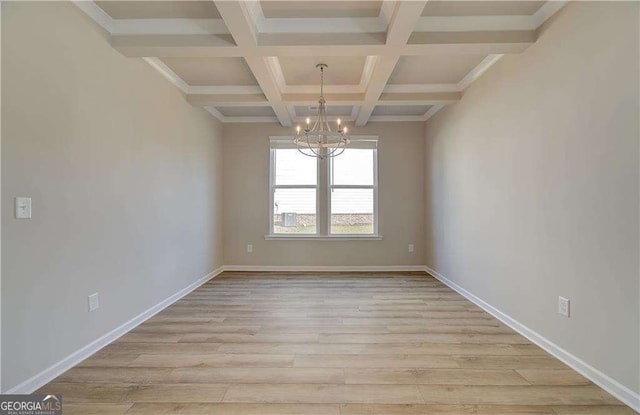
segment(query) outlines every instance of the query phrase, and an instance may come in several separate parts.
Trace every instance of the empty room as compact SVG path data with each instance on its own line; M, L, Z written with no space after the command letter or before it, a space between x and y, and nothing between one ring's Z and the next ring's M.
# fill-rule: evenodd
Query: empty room
M1 90L0 415L626 415L640 412L640 1L365 0L134 0L31 1L1 0L0 5Z

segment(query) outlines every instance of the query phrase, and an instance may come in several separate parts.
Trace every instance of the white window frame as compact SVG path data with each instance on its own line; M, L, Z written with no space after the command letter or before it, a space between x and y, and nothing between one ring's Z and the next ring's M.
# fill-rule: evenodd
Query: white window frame
M320 168L320 163L316 163L316 185L276 185L276 170L275 166L276 160L275 154L277 149L295 149L295 145L291 142L293 137L286 141L283 140L271 138L270 147L269 180L269 223L268 236L293 236L300 235L304 236L307 235L312 237L319 235L320 225L319 221L320 211L320 202L319 198L320 188L320 177L321 173ZM276 234L274 231L274 197L276 189L316 189L316 232L312 234Z
M317 159L317 180L316 185L276 185L275 178L275 149L296 148L292 141L293 136L271 136L270 140L269 187L269 220L267 234L264 239L284 239L297 240L301 239L328 240L362 239L381 240L383 236L379 235L378 192L378 163L377 136L351 136L350 147L370 149L374 150L373 173L374 185L334 185L331 180L331 158ZM374 232L370 234L330 234L331 206L331 189L348 189L350 188L357 189L373 189L373 202ZM274 196L276 189L316 189L316 234L274 234Z
M332 182L334 178L332 173L333 167L333 158L329 159L328 197L328 227L327 234L331 236L345 235L352 236L362 236L371 235L373 234L332 234L330 221L332 213L331 207L332 205L332 190L337 189L360 189L373 190L373 216L374 224L373 235L379 235L378 234L378 161L377 144L366 145L367 142L363 141L354 143L356 147L369 150L373 150L373 185L337 185ZM358 144L364 144L359 147Z

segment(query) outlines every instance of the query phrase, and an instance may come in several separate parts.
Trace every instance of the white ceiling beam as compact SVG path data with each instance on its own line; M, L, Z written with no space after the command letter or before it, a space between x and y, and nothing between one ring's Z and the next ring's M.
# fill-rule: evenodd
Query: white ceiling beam
M387 25L385 21L377 17L359 18L353 18L350 17L346 18L273 18L261 20L258 26L259 33L269 33L273 34L280 33L372 33L378 32L381 33L385 32Z
M443 83L441 84L389 84L384 87L383 93L401 93L424 92L459 92L458 84L454 83Z
M500 44L505 43L534 43L537 38L536 30L511 30L507 31L497 30L492 31L462 31L450 32L446 31L440 32L413 32L408 39L408 45L455 44L473 44L482 43L487 44L496 43Z
M324 96L327 102L333 105L360 105L364 100L365 95L360 93L353 94L347 93L325 93ZM283 94L282 98L284 102L290 105L304 105L317 106L319 97L317 89L315 92L307 94Z
M251 49L251 55L266 57L281 56L378 56L392 53L400 55L459 54L497 54L520 53L535 42L536 36L534 31L495 31L493 32L424 32L414 33L410 39L412 43L390 49L385 45L381 34L368 34L336 35L335 39L325 36L321 38L314 34L286 35L273 35L266 42ZM236 45L231 35L115 35L111 37L113 47L127 57L242 57L247 50ZM337 43L324 44L333 41Z
M229 34L227 27L222 19L188 19L182 18L170 19L112 19L111 35L152 35L156 34L167 35L196 35L219 34Z
M478 78L499 60L504 55L500 54L491 54L484 59L462 79L457 85L459 91L463 91L473 82Z
M257 37L254 18L256 13L252 14L243 0L237 1L227 1L219 0L215 2L219 12L237 45L242 51L246 62L267 99L271 104L276 115L282 126L288 127L292 125L290 116L286 107L282 101L280 92L276 80L267 63L264 57L259 55L257 51Z
M379 55L383 53L385 49L384 43L382 40L380 43L370 44L282 44L260 45L257 52L264 56L275 56L284 57L291 56L298 57L321 56L356 56Z
M506 31L535 30L539 25L533 15L508 15L506 16L424 16L419 19L414 30L417 32L453 32L476 31Z
M73 4L74 4L92 19L107 32L111 33L113 29L113 19L101 8L93 1L73 0Z
M361 46L376 45L385 45L385 32L379 32L345 33L334 32L332 33L260 33L258 37L258 43L260 47L271 46L304 46L308 47L315 46L344 46L357 45Z
M570 2L566 0L554 0L552 1L548 1L543 4L533 16L533 18L537 24L536 28L543 24L551 17Z
M428 105L447 104L454 103L460 100L462 94L459 92L439 92L419 93L382 93L375 105Z
M383 0L380 11L379 17L385 22L388 27L392 19L393 15L396 5L396 0Z
M200 19L186 18L113 19L92 2L80 0L78 7L102 22L102 27L109 27L108 31L113 35L192 34L230 34L223 19L207 18ZM250 12L256 8L248 5L257 4L259 9L259 2L251 1L247 5L255 33L268 34L279 34L376 33L385 33L389 23L384 16L360 18L355 17L343 18L306 18L266 19L257 12ZM417 32L453 32L476 31L504 31L535 30L554 13L566 3L561 1L547 2L535 15L487 16L424 16L419 18L414 29ZM396 2L384 2L392 5Z
M146 62L154 68L174 85L180 89L183 93L188 93L189 85L163 62L157 58L143 58Z
M563 0L547 2L532 16L420 16L425 2L384 0L378 18L296 19L274 19L265 18L259 1L247 0L233 1L217 0L218 9L227 9L220 19L113 19L92 1L74 1L74 3L111 35L112 46L126 56L142 57L185 94L190 102L204 107L222 122L264 122L277 121L275 117L225 117L213 106L272 106L283 126L296 118L294 105L317 105L317 85L289 86L269 61L274 56L367 56L367 63L359 85L341 86L326 86L327 96L338 105L353 105L351 116L342 118L362 121L366 112L358 110L366 105L370 120L427 120L447 103L455 102L469 85L506 53L520 53L534 43L537 37L536 29L568 3ZM457 84L385 85L400 55L458 54L459 53L482 54L490 55ZM160 57L245 57L260 86L190 86L161 61ZM422 116L369 116L375 105L431 105L430 109Z
M414 92L410 93L383 93L374 104L379 105L437 105L454 103L462 97L460 92ZM187 101L196 106L267 106L271 105L263 94L186 94ZM282 101L290 116L294 106L318 106L318 96L316 92L308 94L282 94ZM366 103L366 94L355 94L341 93L337 94L325 93L325 98L332 106L353 105L357 106Z
M376 55L370 55L366 57L366 58L359 86L362 92L364 92L369 84L378 58Z
M433 116L440 110L445 106L437 103L436 105L434 105L425 113L423 121L427 121L428 120Z
M241 95L237 94L187 94L186 97L187 101L193 105L206 107L209 106L233 106L237 107L250 106L270 106L271 104L263 94L245 94Z
M242 51L236 45L230 35L111 35L111 47L128 57L242 57Z
M274 123L279 121L277 117L261 116L234 116L232 117L224 117L223 123Z
M367 122L395 67L400 56L400 49L406 45L412 33L416 23L425 7L426 1L401 1L396 3L387 28L387 36L385 46L385 53L378 58L370 79L365 96L365 100L360 109L356 121L356 126L364 126Z
M225 121L225 116L220 113L216 108L212 107L205 107L205 109L220 121L223 122Z
M204 107L205 109L220 121L224 123L265 123L278 122L277 117L261 116L225 116L219 111L214 107Z

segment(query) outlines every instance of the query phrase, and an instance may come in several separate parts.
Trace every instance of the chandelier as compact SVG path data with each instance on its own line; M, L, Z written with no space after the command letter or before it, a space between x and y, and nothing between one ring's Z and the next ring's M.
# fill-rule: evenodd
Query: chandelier
M324 70L329 67L325 64L321 63L315 66L320 69L320 96L318 102L319 104L317 118L313 126L310 125L310 118L306 118L306 127L301 131L299 124L296 128L296 135L293 140L300 152L305 155L322 159L339 155L343 153L350 140L347 134L348 128L341 125L341 120L337 119L337 130L333 132L327 120L326 111L326 102L323 93Z

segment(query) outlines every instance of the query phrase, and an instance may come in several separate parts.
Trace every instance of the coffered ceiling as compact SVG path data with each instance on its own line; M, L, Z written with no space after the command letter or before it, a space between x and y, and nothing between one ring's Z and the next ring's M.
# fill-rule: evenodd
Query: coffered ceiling
M330 118L341 118L360 127L370 121L401 121L426 120L443 107L460 99L466 88L504 54L520 53L537 41L537 28L564 5L565 1L469 1L453 0L407 1L318 1L222 0L126 1L77 1L76 5L109 32L112 46L126 57L144 59L183 91L188 102L203 107L223 122L278 122L287 127L315 114L319 92L319 71L314 67L319 63L329 64L325 76L325 94Z

